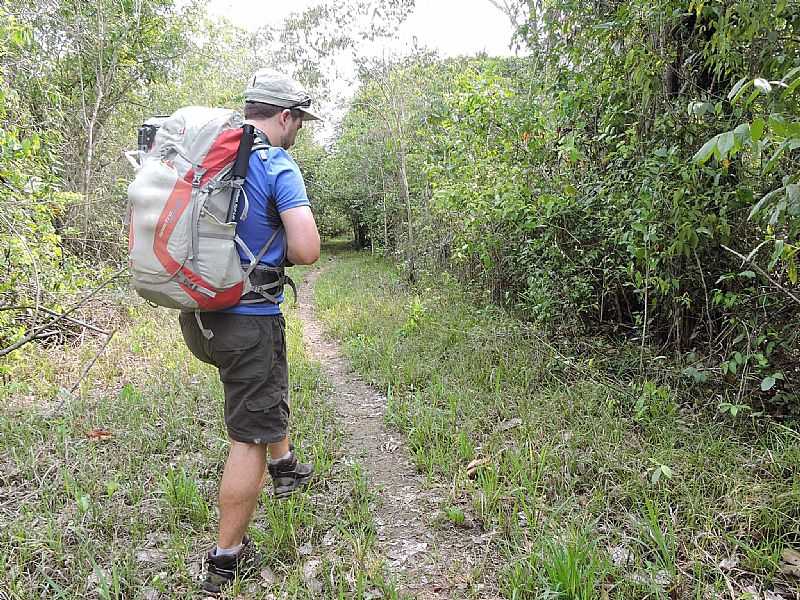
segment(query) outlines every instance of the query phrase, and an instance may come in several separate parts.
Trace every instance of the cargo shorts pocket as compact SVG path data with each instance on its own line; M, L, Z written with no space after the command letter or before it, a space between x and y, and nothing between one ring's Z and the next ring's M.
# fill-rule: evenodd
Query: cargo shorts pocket
M273 350L271 328L265 326L265 319L261 317L240 316L235 326L216 332L211 344L225 391L226 403L231 414L238 414L243 408L251 412L263 412L277 404L280 400L272 391Z
M214 336L209 343L212 355L219 370L222 381L245 381L257 378L260 370L258 360L263 339L264 333L254 318L238 315L229 320L226 327L213 327Z

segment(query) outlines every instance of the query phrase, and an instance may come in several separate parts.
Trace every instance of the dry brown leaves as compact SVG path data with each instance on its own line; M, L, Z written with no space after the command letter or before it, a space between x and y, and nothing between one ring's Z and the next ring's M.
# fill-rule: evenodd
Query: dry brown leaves
M87 437L91 440L97 442L109 440L112 436L112 432L105 428L95 428L87 433Z

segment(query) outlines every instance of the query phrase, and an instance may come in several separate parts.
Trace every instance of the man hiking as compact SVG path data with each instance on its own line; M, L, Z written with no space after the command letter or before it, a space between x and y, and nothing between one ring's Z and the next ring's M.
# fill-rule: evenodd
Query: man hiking
M181 312L180 323L186 344L196 357L217 367L224 389L224 414L230 447L219 490L219 529L217 545L208 552L206 576L201 589L214 596L232 581L253 552L252 544L246 533L268 471L273 483L275 498L281 498L304 486L312 476L313 466L298 461L288 440L288 370L285 337L285 323L280 307L283 295L275 268L293 264L312 264L319 258L320 240L300 170L287 151L294 144L296 136L304 121L320 119L311 110L311 99L298 82L275 71L263 69L255 73L245 91L244 121L255 127L256 143L270 146L251 153L244 189L249 214L237 224L237 234L254 253L274 236L255 273L263 279L256 284L272 293L249 292L235 307L216 312L202 312L200 320L191 312ZM249 259L240 248L241 259L245 264ZM201 325L214 335L201 331Z

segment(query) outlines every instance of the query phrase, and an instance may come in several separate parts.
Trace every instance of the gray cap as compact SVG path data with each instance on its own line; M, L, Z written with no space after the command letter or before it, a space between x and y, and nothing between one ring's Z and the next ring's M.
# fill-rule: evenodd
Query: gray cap
M260 69L252 76L244 93L245 101L269 104L280 107L296 109L302 112L304 121L315 120L322 120L319 116L311 111L312 99L299 82L273 69Z

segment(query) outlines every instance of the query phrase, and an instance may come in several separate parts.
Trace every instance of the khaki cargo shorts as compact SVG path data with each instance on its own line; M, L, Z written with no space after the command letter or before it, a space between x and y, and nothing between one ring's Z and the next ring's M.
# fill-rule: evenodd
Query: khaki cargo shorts
M218 368L225 395L224 417L229 437L235 441L259 444L279 442L286 437L290 412L288 402L288 368L285 335L285 321L282 315L257 316L215 312L201 313L202 325L214 333L210 340L203 335L193 312L182 312L179 320L184 339L191 352L200 360Z

